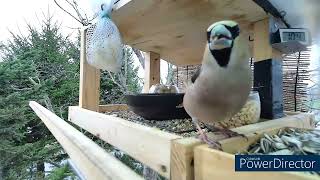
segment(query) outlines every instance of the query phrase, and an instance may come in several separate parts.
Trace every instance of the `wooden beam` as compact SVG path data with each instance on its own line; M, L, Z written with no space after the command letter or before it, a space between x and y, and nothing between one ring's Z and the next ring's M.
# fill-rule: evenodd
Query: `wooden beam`
M193 161L194 153L194 148L202 143L199 139L193 138L185 138L181 139L173 140L171 146L171 178L169 179L176 180L193 180L194 178L194 159Z
M132 170L117 159L111 155L101 148L87 137L73 127L57 116L42 106L35 102L31 101L29 105L40 118L62 146L79 169L86 179L123 179L121 180L130 179L143 179L139 176Z
M150 87L155 84L160 83L160 55L156 53L152 52L148 52L150 53L145 53L145 67L144 86L144 91L142 91L146 93L148 92Z
M80 79L79 100L79 105L80 107L94 111L98 111L99 109L98 104L99 106L100 90L100 70L95 68L87 63L86 56L86 31L88 30L82 30L81 33L81 39L80 60Z
M272 15L273 17L278 18L282 21L282 23L286 25L286 27L290 28L290 26L285 20L283 17L285 17L280 13L282 12L279 12L277 8L274 7L272 3L267 0L253 0L256 4L260 6L265 12Z
M270 129L278 128L283 127L289 127L308 128L314 128L315 126L315 119L314 114L308 113L299 113L301 114L291 115L281 118L272 120L268 120L266 121L248 125L232 129L234 131L239 133L244 134L254 133L258 131L262 131Z
M216 179L223 179L230 180L232 179L243 180L253 179L259 176L259 180L266 180L271 178L276 179L292 180L315 179L315 176L305 175L302 173L296 173L260 172L235 172L234 167L234 154L240 151L246 150L250 145L258 140L265 133L275 134L281 128L285 127L310 128L314 128L314 114L302 113L300 114L294 115L275 120L271 120L264 122L253 124L232 129L234 131L240 133L245 134L247 138L241 137L236 137L219 141L221 145L224 152L215 150L207 146L209 145L202 145L195 147L194 151L195 175L195 180Z
M119 111L125 111L129 109L129 107L125 104L110 104L106 105L99 105L99 112L104 113L104 112Z
M118 1L114 4L113 11L120 9L120 8L130 2L132 0L120 0Z
M255 62L274 58L278 59L282 59L281 54L280 52L272 48L271 44L270 43L270 30L269 32L270 26L270 18L265 18L267 19L264 19L254 23L253 28L253 35L254 39L253 44L253 54Z
M235 159L234 155L219 151L209 148L205 145L195 147L195 180L219 179L228 180L235 180L233 179L242 180L250 180L254 179L265 180L275 179L288 180L315 180L319 178L316 176L302 173L290 172L235 172Z
M257 131L253 133L246 134L246 136L245 138L241 137L235 137L219 141L224 152L229 152L227 153L235 154L239 152L241 152L247 149L250 145L254 143L263 136L264 133L269 132L267 133L271 132L272 134L276 134L277 131L278 133L279 128L277 127L278 128L267 129L259 131Z
M148 52L152 51L160 54L162 59L166 59L171 63L177 65L196 65L201 63L205 46L207 42L206 37L206 29L212 24L218 21L227 19L237 21L241 26L241 32L249 30L242 28L257 21L268 17L264 10L251 0L234 0L230 1L214 0L204 0L198 1L194 0L174 1L167 0L159 1L150 1L132 0L117 10L112 12L112 18L121 32L123 39L125 43L143 51Z
M208 135L211 139L220 140L223 149L227 149L229 153L236 153L240 151L245 150L250 144L254 142L259 138L257 135L262 134L266 132L271 132L277 129L285 127L293 127L300 128L311 129L315 127L314 115L307 113L302 113L274 120L270 120L263 122L248 125L232 129L232 131L242 134L245 134L247 138L242 137L240 136L221 140L221 138L209 132Z
M120 118L91 111L78 107L69 107L69 120L80 127L95 135L106 142L118 148L137 160L148 166L166 178L170 178L170 162L171 140L177 139L182 137L170 133L164 132L156 128L148 127L132 122Z
M315 123L314 119L314 115L309 113L298 113L294 112L296 113L291 113L292 115L282 118L274 120L270 120L240 127L232 129L234 131L243 134L247 134L248 140L246 138L238 137L227 139L221 141L222 147L234 153L246 147L250 142L254 142L257 138L256 134L274 130L283 127L314 128ZM192 164L194 156L193 152L194 148L201 144L200 140L193 138L184 138L172 141L171 158L171 179L183 179L188 180L194 178L194 165ZM222 137L208 133L208 136L213 139L221 139ZM232 143L236 141L238 143Z

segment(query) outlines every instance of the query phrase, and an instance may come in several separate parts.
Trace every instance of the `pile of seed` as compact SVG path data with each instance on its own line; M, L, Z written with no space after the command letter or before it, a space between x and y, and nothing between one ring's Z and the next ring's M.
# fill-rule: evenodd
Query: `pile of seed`
M295 128L286 128L284 129L280 129L277 134L273 135L264 134L262 138L254 144L249 147L248 151L240 154L259 155L263 154L272 155L320 155L320 130L293 129ZM310 172L308 173L316 174L320 175L320 172Z
M184 137L188 137L197 136L197 131L193 124L191 119L190 118L182 119L162 120L148 120L136 114L131 111L115 111L111 112L106 112L106 114L116 116L135 123L147 126L157 128L164 131L177 134L182 136ZM201 123L201 127L207 131L206 127L202 124Z
M258 122L260 117L260 103L255 100L248 99L246 103L239 112L232 117L229 121L221 122L221 126L225 127L232 128L238 127Z
M191 118L180 119L162 120L147 120L131 111L127 110L128 111L118 111L106 112L106 114L111 115L122 118L129 121L148 126L158 128L158 129L172 133L175 133L185 137L197 136L196 129L192 122ZM252 116L257 116L255 107L257 106L251 104L256 102L248 101L245 107L229 121L227 121L216 123L214 125L221 128L233 128L243 126L249 124L255 123L257 118ZM200 125L204 131L210 131L204 124L200 123ZM254 119L254 121L249 121L245 119Z
M279 130L278 134L272 135L264 134L262 138L256 143L250 146L246 154L258 154L281 155L307 155L309 154L320 155L320 130L293 129L295 128L286 128Z

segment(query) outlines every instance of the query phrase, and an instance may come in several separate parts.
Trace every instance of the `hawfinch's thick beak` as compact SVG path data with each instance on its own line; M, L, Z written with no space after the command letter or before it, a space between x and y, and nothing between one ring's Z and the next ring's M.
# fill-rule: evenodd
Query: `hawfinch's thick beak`
M231 47L232 43L232 35L228 29L224 26L222 25L218 25L212 29L209 44L210 42L210 49L215 50Z
M232 38L228 36L224 35L217 35L212 37L212 41L211 42L215 45L224 45L228 40L232 40Z
M219 35L215 36L214 35L211 39L210 44L210 49L215 50L227 48L231 47L232 43L232 38L227 36Z

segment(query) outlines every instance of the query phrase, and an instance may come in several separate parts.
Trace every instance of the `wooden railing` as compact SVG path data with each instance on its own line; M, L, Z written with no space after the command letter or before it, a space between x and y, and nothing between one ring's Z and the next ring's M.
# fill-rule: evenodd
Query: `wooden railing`
M108 143L120 149L132 157L153 169L163 176L170 177L170 159L171 141L182 137L161 131L154 128L148 127L132 122L120 118L107 115L91 111L78 107L69 107L69 121L88 131Z
M52 133L85 177L87 179L117 179L121 180L134 179L143 179L129 168L114 157L109 154L96 144L87 137L63 120L42 106L35 102L30 102L30 106L41 119Z
M158 129L141 125L116 117L84 109L77 106L73 106L69 108L69 120L73 123L84 129L108 143L116 147L168 179L181 180L206 179L210 177L231 177L228 179L233 179L238 174L234 172L234 159L232 155L224 152L214 150L203 144L196 138L184 138L174 134L164 132ZM87 179L143 179L138 175L128 167L108 153L65 121L35 102L30 102L30 106L41 119L52 133L68 154L83 176ZM302 113L298 114L294 113L280 119L267 121L231 129L234 131L245 134L249 137L257 135L277 128L286 127L312 128L314 117L312 114ZM246 173L242 176L247 180L259 177L259 180L267 180L272 175L286 179L313 179L313 177L302 176L301 174L255 173ZM237 137L220 141L223 149L227 149L229 153L240 149L251 143L252 139L248 139L241 137ZM102 111L111 111L115 109L126 109L126 105L100 106ZM222 168L216 172L218 165Z

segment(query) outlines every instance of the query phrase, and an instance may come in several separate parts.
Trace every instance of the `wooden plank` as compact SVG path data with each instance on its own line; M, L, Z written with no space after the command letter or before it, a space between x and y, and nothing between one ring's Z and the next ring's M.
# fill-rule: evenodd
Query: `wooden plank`
M177 139L182 137L170 133L164 132L158 129L144 126L120 118L91 111L78 107L69 107L69 120L80 127L95 135L101 139L118 148L137 160L148 166L165 177L170 178L170 160L171 140Z
M301 173L289 172L235 172L235 159L234 155L212 149L207 147L207 145L203 145L195 147L195 158L194 162L195 164L195 180L206 180L210 179L225 180L249 180L253 179L266 180L274 179L291 180L312 180L319 179L318 176L309 175Z
M255 135L260 134L266 132L273 131L274 129L278 129L284 127L293 127L310 129L315 127L314 115L313 114L305 113L301 113L299 114L293 115L273 120L269 120L262 122L239 127L231 129L231 130L241 134L245 134L248 138L249 139L242 137L236 137L222 140L222 138L212 133L208 133L208 136L212 139L218 140L220 139L221 141L219 141L222 145L222 147L228 149L228 152L235 153L244 149L248 146L247 145L253 142L259 138ZM234 142L236 141L238 143L228 143L230 142Z
M194 151L193 151L196 146L202 144L202 143L199 139L193 138L182 138L184 139L179 139L172 141L171 154L171 178L169 179L178 180L193 180L194 178L194 161L193 159L194 155Z
M262 180L266 180L271 178L291 180L292 179L298 180L307 179L314 179L314 176L310 176L297 173L288 173L252 172L249 173L245 172L238 173L234 171L234 158L233 154L240 152L246 149L251 144L257 141L263 134L267 132L272 134L277 132L279 128L287 127L308 128L314 128L314 115L306 113L302 113L293 115L278 119L274 120L269 120L267 121L240 127L232 129L234 131L243 134L245 134L247 138L241 137L237 137L226 139L219 141L221 144L224 152L215 150L207 147L209 145L203 145L195 147L194 161L195 163L195 179L197 180L212 179L238 179L253 179L257 177Z
M80 79L79 100L79 105L80 107L94 111L98 111L99 109L100 87L100 70L93 67L88 64L86 58L86 31L88 30L82 30L81 33L81 39L80 60Z
M145 70L144 83L144 87L143 91L146 93L148 93L150 87L155 84L160 83L160 55L156 53L152 52L148 52L150 53L145 53Z
M80 170L83 175L86 179L120 179L124 180L127 179L143 179L139 176L132 170L101 148L87 137L73 127L57 116L42 106L35 102L31 101L29 105L45 124L65 150L68 154L72 160Z
M125 104L110 104L106 105L99 105L99 112L103 113L104 112L119 111L124 111L129 109L129 107Z
M249 24L263 19L269 16L263 10L251 0L234 0L230 1L212 0L203 0L199 1L191 0L176 1L168 0L155 1L137 0L132 0L117 10L113 12L112 17L114 21L117 25L122 35L124 42L136 48L147 52L151 51L160 54L162 58L176 65L183 65L200 64L201 62L206 42L206 29L213 23L222 20L229 19L234 20L240 23L243 32L250 31Z
M232 129L233 131L244 134L255 133L255 132L264 131L270 129L284 127L289 127L308 128L314 128L315 126L315 118L313 114L309 113L299 113L301 114L292 115L277 119L272 120L268 120L266 121L248 125Z
M255 23L254 24L254 33L253 52L255 62L263 60L270 59L272 56L272 49L269 42L269 18L262 20Z
M252 143L256 142L259 138L263 136L263 133L267 132L270 133L274 134L279 131L277 130L280 128L272 128L274 129L269 129L253 132L255 133L246 134L246 138L242 137L235 137L219 141L221 144L223 151L226 152L233 154L234 154L245 151Z
M254 38L253 45L253 54L255 62L275 58L281 59L281 53L278 51L272 48L270 43L269 36L269 18L266 18L266 19L259 21L255 22L253 26L253 34Z
M256 135L265 132L284 127L314 128L314 114L302 113L290 112L291 115L286 117L274 120L270 120L263 122L258 123L244 126L232 129L234 131L243 134L247 134L248 140L246 138L238 137L227 139L220 141L224 149L228 149L230 153L231 152L235 153L240 150L246 148L249 143L255 142L259 137ZM198 140L193 138L185 138L173 141L172 145L171 156L171 179L193 179L193 170L194 166L190 163L193 159L193 154L192 152L195 147L202 143ZM208 132L208 136L213 139L221 139L223 136L214 135ZM232 143L236 141L238 143Z

